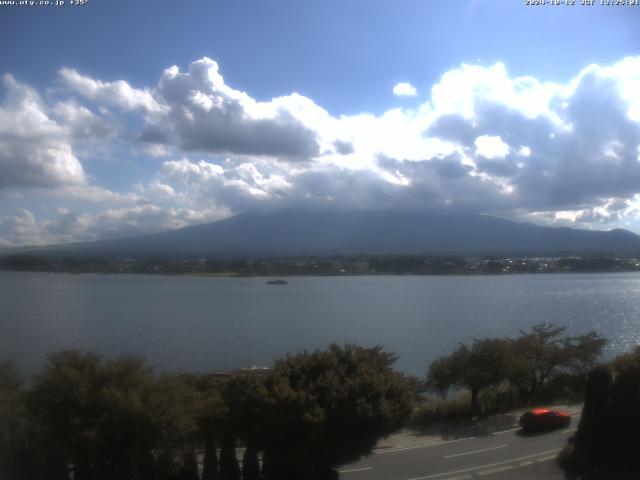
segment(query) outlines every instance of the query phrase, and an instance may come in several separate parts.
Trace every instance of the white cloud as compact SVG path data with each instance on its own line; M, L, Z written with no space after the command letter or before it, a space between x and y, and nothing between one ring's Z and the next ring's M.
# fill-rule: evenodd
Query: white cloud
M405 82L399 82L393 87L393 91L394 95L399 96L406 96L411 97L417 95L417 91L415 87L409 83Z
M518 155L525 157L529 157L531 154L532 153L530 148L527 146L521 146L519 150L518 151Z
M178 179L180 183L186 186L193 185L193 182L208 181L213 178L218 178L222 176L224 172L223 166L204 161L200 161L196 163L189 161L186 157L179 160L164 162L162 168L163 175L171 178Z
M435 111L440 115L458 114L468 119L472 118L483 105L487 103L507 106L528 118L534 118L540 115L549 116L555 120L555 112L549 108L551 102L554 97L562 92L562 86L551 82L542 82L532 77L522 77L510 78L503 63L497 63L489 67L464 64L457 68L446 72L441 78L440 82L432 88L432 103Z
M221 208L205 208L197 210L184 208L164 208L154 205L143 205L134 207L121 209L109 209L90 219L85 231L97 238L115 238L125 236L131 236L180 228L189 225L208 222L218 220L229 215L228 210Z
M137 145L132 148L132 152L137 156L142 156L146 155L152 157L159 158L168 157L172 154L172 149L166 145L149 143L143 143Z
M67 86L82 95L96 102L108 105L112 105L127 111L138 111L150 114L163 112L164 107L157 102L153 97L150 91L146 89L137 89L132 87L125 81L121 80L113 82L105 82L82 75L73 69L63 68L59 70L59 74Z
M226 162L224 168L220 165L204 161L193 162L186 158L180 160L164 162L157 178L145 187L145 191L150 187L157 188L158 183L170 188L176 196L196 202L191 205L203 205L209 203L214 199L224 205L233 205L235 212L253 208L259 208L261 203L265 201L278 202L290 196L293 185L290 182L292 173L280 165L264 161L258 158Z
M89 140L96 138L101 139L114 136L118 130L115 122L106 115L97 115L86 107L81 105L76 100L67 100L54 105L51 111L52 116L62 124L65 125L71 136L78 141Z
M229 216L229 210L222 208L209 208L196 210L184 208L162 208L155 205L142 205L140 206L105 210L96 215L74 213L64 208L59 208L52 217L38 221L33 213L26 209L19 209L14 215L0 216L0 246L5 247L28 245L41 245L66 243L74 241L85 241L132 236L180 228L188 225L215 221Z
M7 92L7 97L0 107L0 187L19 186L53 187L63 185L80 185L86 182L85 174L82 166L74 154L70 141L70 130L51 119L37 92L15 80L11 75L5 75L2 80Z
M475 155L483 156L490 159L506 157L509 152L509 146L498 136L481 135L475 139L474 143L476 148Z
M144 202L144 199L135 193L128 193L124 194L113 191L106 188L95 185L83 185L79 186L71 185L60 187L46 193L50 196L66 200L70 200L80 202L87 204L108 205L112 206L117 205L130 205Z
M37 245L46 243L48 239L42 236L38 225L32 213L28 210L22 208L17 210L15 215L0 218L0 246L4 247L26 245Z

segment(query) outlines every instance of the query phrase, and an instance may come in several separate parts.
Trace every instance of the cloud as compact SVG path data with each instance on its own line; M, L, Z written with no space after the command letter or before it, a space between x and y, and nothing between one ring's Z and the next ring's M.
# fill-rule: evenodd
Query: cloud
M3 76L3 84L8 94L0 106L0 187L42 187L49 188L65 185L81 185L86 183L86 176L82 166L74 154L70 140L71 134L70 129L53 120L36 91L17 81L9 74Z
M476 138L474 142L476 148L475 155L484 157L490 159L506 157L509 152L509 146L498 136L483 135Z
M59 73L67 87L98 103L117 107L128 112L137 112L143 116L145 127L139 135L140 141L152 144L166 145L173 144L184 151L260 155L276 157L282 160L306 160L319 154L320 148L316 133L299 118L321 115L324 111L311 102L295 94L274 99L269 102L258 102L245 93L229 87L219 72L217 62L205 57L190 64L184 73L176 65L165 70L154 89L136 89L124 81L106 82L85 76L72 69L62 68Z
M278 208L294 205L333 205L343 208L452 209L519 217L547 212L607 208L611 198L629 198L640 189L638 150L640 144L638 121L633 118L635 96L626 94L637 79L640 64L627 59L611 67L588 66L566 85L546 82L530 77L510 77L503 63L490 66L464 65L445 73L433 88L430 100L413 109L393 109L379 116L366 114L328 118L298 97L299 110L288 108L297 119L305 118L299 112L306 112L305 124L320 139L332 139L325 151L306 164L284 164L268 156L235 154L221 162L181 160L163 163L158 180L185 198L190 196L196 204L214 200L234 211L259 208ZM258 104L226 85L212 61L204 60L192 64L184 75L174 68L165 75L193 85L195 79L206 77L210 89L247 106ZM185 90L199 92L203 88L181 88L177 104L184 104ZM614 216L590 215L595 221L614 220ZM196 102L206 106L214 103L199 97Z
M207 205L214 201L219 205L232 206L233 211L241 211L262 208L266 202L286 207L288 201L293 198L290 172L280 164L262 161L258 158L251 159L246 158L233 162L225 162L224 166L205 161L193 162L186 158L164 162L155 180L145 187L145 193L151 188L156 189L161 185L162 190L196 208L201 205Z
M394 95L399 96L403 96L412 97L417 95L417 91L415 87L409 83L405 82L399 82L393 87L393 91Z
M73 139L80 141L94 139L104 139L108 137L112 137L119 131L115 121L106 115L97 115L87 108L81 105L76 100L66 100L68 101L58 102L51 110L52 116L65 126Z
M6 247L13 246L43 244L48 240L41 235L40 229L33 215L29 210L19 208L15 215L3 217L0 217L0 246Z
M334 146L337 153L341 155L347 155L355 153L355 150L352 143L350 142L339 140L334 141Z
M563 92L567 88L553 82L542 82L532 77L521 77L511 78L508 73L506 67L502 62L489 67L464 64L443 74L440 80L432 89L431 103L438 116L456 114L468 119L473 118L483 104L490 104L507 106L527 118L532 119L541 115L556 119L556 115L551 107L552 99Z
M181 72L176 66L164 71L157 88L157 93L169 108L169 115L161 119L162 125L166 120L182 149L210 152L278 156L290 159L306 159L320 153L314 132L298 120L287 105L287 98L269 102L257 102L243 92L235 90L226 85L223 78L219 73L217 63L210 59L204 58L189 65L187 72Z
M63 238L63 229L75 233L68 238L93 238L150 231L195 223L249 210L328 206L346 209L401 209L475 212L552 224L620 226L636 221L640 210L640 100L640 58L627 58L608 66L589 65L564 84L531 77L512 77L503 63L488 66L464 64L442 74L427 100L412 108L393 108L377 116L369 113L333 116L309 99L293 92L262 103L226 83L213 59L204 58L190 64L184 71L171 66L155 85L138 90L122 80L111 82L95 80L68 69L60 70L67 86L81 97L58 99L50 109L43 105L36 92L22 85L22 93L3 105L0 118L15 118L28 125L29 141L0 142L0 149L21 147L26 151L44 144L66 149L73 158L72 148L89 137L99 144L119 141L130 145L137 155L161 158L144 164L144 174L131 192L116 193L88 180L78 162L81 181L69 182L73 175L39 175L55 187L49 198L60 199L69 216L74 212L79 222L61 221L62 213L52 216L38 215L42 238ZM16 229L28 233L29 216L14 214ZM10 199L20 209L20 198Z
M633 116L635 101L623 93L633 85L639 86L640 64L626 59L610 67L588 66L566 85L543 83L535 79L509 78L503 65L486 68L464 66L443 76L440 83L434 87L432 101L434 120L427 131L427 135L441 138L458 145L473 167L471 174L484 181L503 186L500 192L510 200L500 211L508 215L603 208L612 197L628 198L638 191L640 168L638 153L640 126ZM491 203L480 203L482 210L491 214ZM595 222L610 217L592 215ZM455 90L461 93L457 96L452 95Z
M68 200L72 200L86 204L105 205L115 206L116 205L127 205L145 203L144 199L134 192L122 194L97 185L67 185L47 192L47 196Z
M58 209L53 216L39 221L33 213L26 209L19 209L15 214L0 217L0 247L7 247L29 245L46 245L132 236L180 228L188 225L213 221L229 216L228 210L214 208L195 210L183 208L164 208L154 205L142 205L140 206L117 209L108 209L96 215L79 214L63 208Z
M132 87L126 81L120 80L113 82L104 82L99 80L95 80L79 73L75 69L63 68L59 70L59 74L66 86L84 96L96 102L107 105L114 106L126 111L137 111L148 114L159 113L163 111L164 107L157 102L150 91L146 89L137 89Z
M120 209L109 209L90 219L88 227L84 229L96 238L114 238L137 235L180 228L189 225L209 222L223 218L229 215L227 209L205 208L198 210L183 208L164 208L154 205L144 205L135 207Z

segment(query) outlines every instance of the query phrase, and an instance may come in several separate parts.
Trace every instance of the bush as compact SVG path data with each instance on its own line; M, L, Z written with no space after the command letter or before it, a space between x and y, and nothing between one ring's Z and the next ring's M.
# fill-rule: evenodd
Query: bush
M469 404L471 396L469 392L463 392L453 398L447 399L424 399L415 408L407 424L408 427L420 430L430 427L437 423L456 422L470 419L473 415L469 408ZM483 415L493 414L498 412L497 397L497 390L490 389L482 391L479 396L479 409L478 414Z
M456 421L462 420L470 417L469 408L469 394L459 396L454 399L440 400L427 400L421 403L413 412L408 423L409 427L417 429L424 429L441 422Z

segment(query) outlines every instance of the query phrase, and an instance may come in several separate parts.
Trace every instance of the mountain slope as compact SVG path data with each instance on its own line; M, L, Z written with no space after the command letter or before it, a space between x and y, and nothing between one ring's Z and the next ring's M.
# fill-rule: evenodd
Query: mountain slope
M287 210L270 214L249 213L216 222L145 236L76 244L28 249L30 252L51 255L99 255L189 257L247 255L316 255L339 254L449 254L468 255L481 254L514 255L640 255L640 236L624 230L596 231L543 227L526 223L519 223L483 215L450 215L407 212L341 211L311 211Z

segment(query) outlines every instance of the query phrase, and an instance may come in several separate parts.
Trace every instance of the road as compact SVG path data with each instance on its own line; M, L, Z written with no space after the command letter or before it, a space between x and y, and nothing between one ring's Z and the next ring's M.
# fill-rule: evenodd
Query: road
M567 442L568 437L575 431L579 418L576 414L572 419L572 425L566 428L544 433L525 435L519 429L513 428L485 435L433 442L424 444L401 445L393 448L377 450L371 455L355 463L343 466L338 469L341 480L459 480L472 478L534 480L564 479L564 476L555 459L560 450Z

